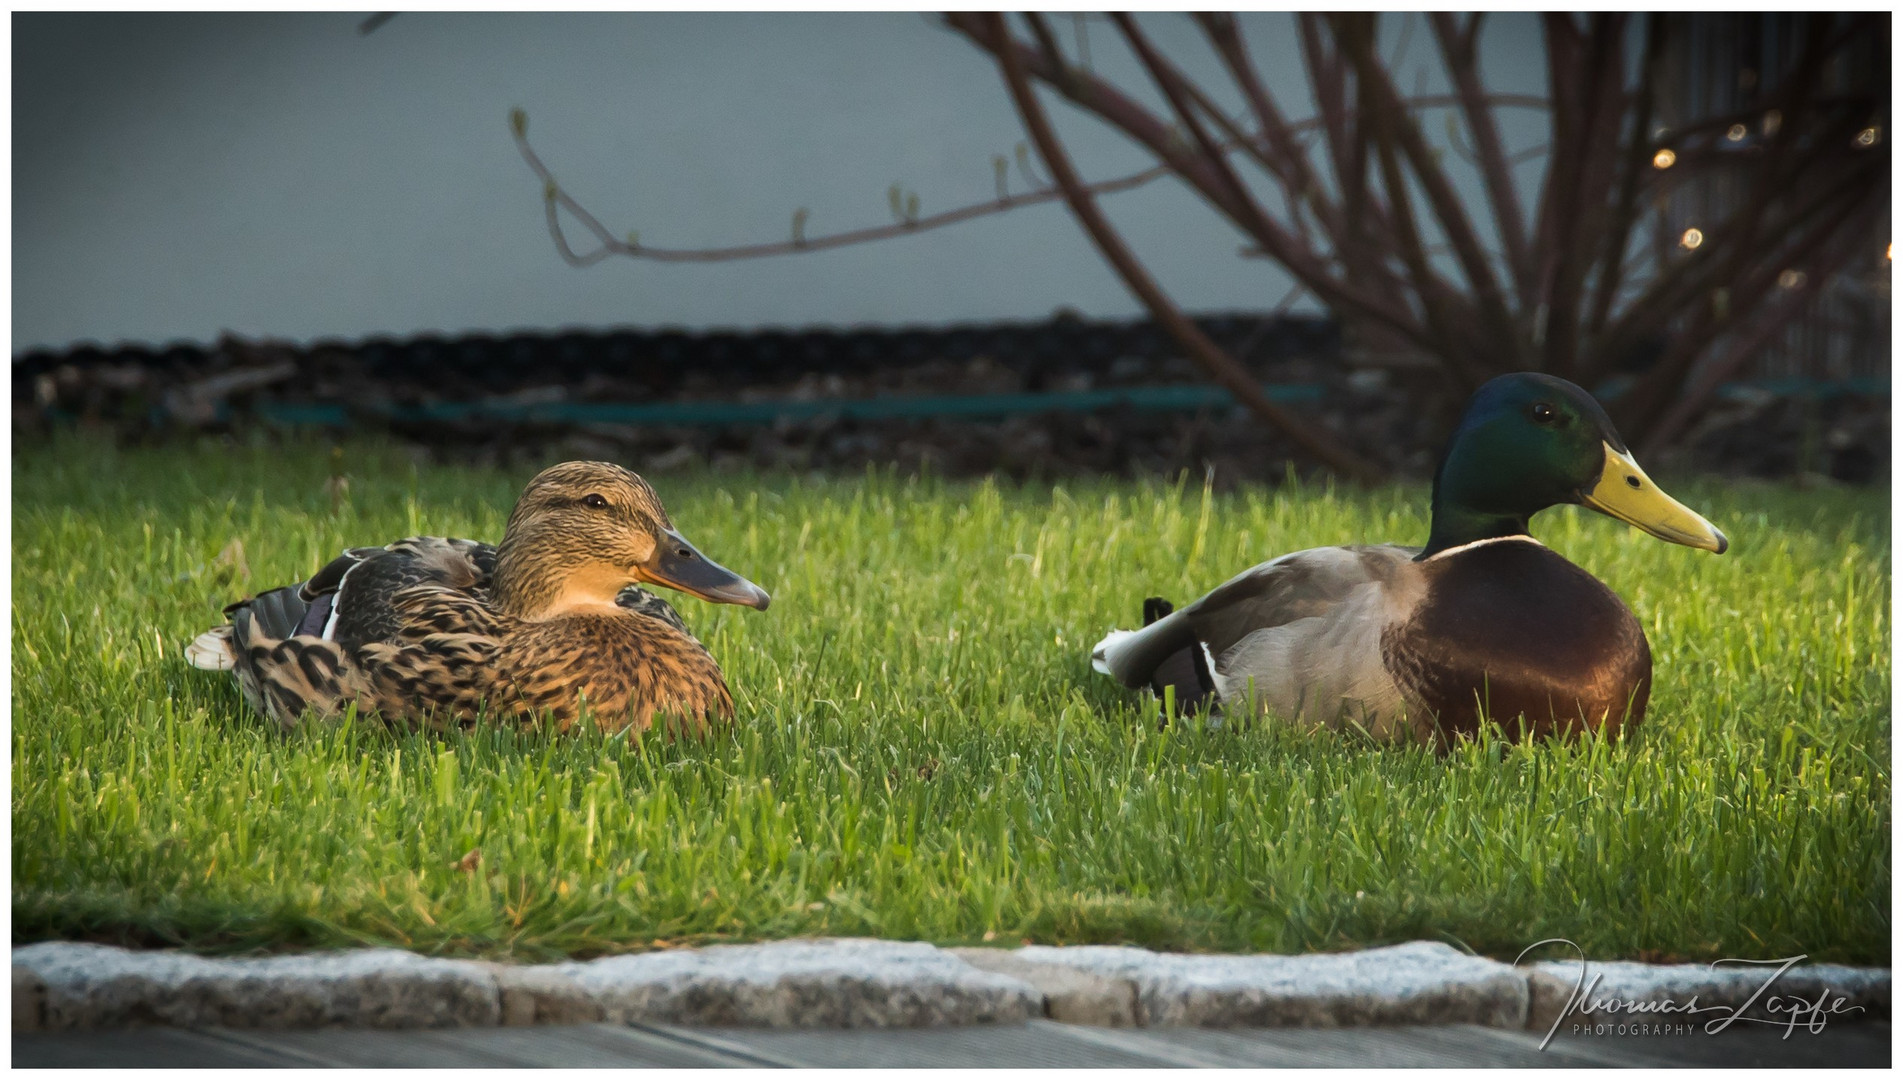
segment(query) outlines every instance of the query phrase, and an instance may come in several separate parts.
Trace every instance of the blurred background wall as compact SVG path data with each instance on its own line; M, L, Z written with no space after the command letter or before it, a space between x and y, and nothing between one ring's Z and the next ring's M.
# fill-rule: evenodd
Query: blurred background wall
M383 432L459 460L504 461L555 453L633 461L651 470L698 461L854 469L893 462L963 474L1178 473L1271 480L1316 458L1228 395L1134 299L1058 201L870 244L747 261L673 265L613 256L582 270L563 262L546 230L543 183L519 155L508 117L526 109L529 139L568 195L645 248L701 249L788 241L800 209L807 238L894 222L895 200L924 216L997 199L1001 160L1013 195L1045 185L1038 155L1016 164L1026 136L991 56L928 14L362 14L20 14L14 17L14 437L80 424L135 440L254 427ZM1477 77L1501 102L1493 113L1523 208L1540 197L1555 131L1579 94L1574 77L1546 71L1555 26L1605 26L1629 81L1656 73L1656 128L1706 164L1637 158L1646 198L1624 282L1694 264L1692 236L1728 237L1777 130L1808 131L1788 175L1864 177L1887 162L1887 16L1758 13L1579 19L1502 12L1480 22ZM1750 293L1749 258L1722 280L1670 293L1662 323L1574 376L1645 433L1672 399L1644 400L1648 378L1676 394L1703 380L1668 436L1680 468L1877 481L1889 470L1888 198L1832 202L1856 218L1848 260L1771 264L1802 245L1803 227L1766 229L1781 242L1743 244L1778 277L1776 294ZM1449 366L1546 319L1526 297L1513 325L1462 319L1449 341L1411 342L1320 308L1276 262L1244 254L1261 240L1172 175L1101 201L1140 260L1209 338L1304 418L1394 475L1426 476L1465 393ZM1379 17L1375 59L1411 106L1430 156L1496 261L1504 250L1459 109L1425 15ZM1159 118L1173 113L1106 15L1050 17L1057 52ZM1257 72L1291 122L1318 113L1293 13L1250 13L1240 27ZM1149 169L1158 159L1046 85L1039 93L1081 175L1097 182ZM1252 113L1190 17L1164 13L1139 18L1144 35L1230 118ZM1784 82L1809 42L1835 42L1809 122L1774 127ZM1856 152L1829 149L1832 124L1875 101ZM1540 250L1590 262L1605 245L1597 234ZM1430 229L1424 254L1451 283L1464 273ZM1721 375L1671 362L1676 341L1703 365L1736 353ZM1259 169L1241 181L1268 207L1279 194ZM1515 352L1499 370L1542 366L1544 354ZM1382 286L1384 300L1412 310L1404 286ZM1652 29L1662 47L1657 68L1642 67Z
M539 185L517 156L505 119L511 106L528 110L534 143L565 185L613 228L658 246L697 247L786 239L795 207L809 208L808 235L890 221L889 186L916 192L926 213L994 196L993 155L1011 157L1024 136L992 60L922 14L403 14L364 36L359 14L20 14L14 16L14 353L90 341L212 341L222 332L284 339L618 325L706 327L963 321L1046 317L1062 306L1089 317L1137 316L1138 308L1060 204L1033 207L914 237L817 254L705 266L664 266L617 259L580 271L559 261L544 229ZM1267 310L1288 291L1289 277L1268 261L1236 257L1242 238L1168 178L1106 204L1163 285L1189 310ZM1495 91L1544 94L1543 47L1533 15L1492 16L1482 37L1482 69ZM1247 15L1243 28L1272 92L1285 101L1308 100L1291 14ZM1053 116L1085 175L1108 178L1153 160L1092 119L1060 103ZM1445 82L1427 28L1414 16L1384 19L1384 54L1400 57L1404 91L1441 92ZM1191 73L1226 88L1209 47L1185 17L1152 14L1142 24ZM1165 112L1111 26L1096 16L1081 23L1085 56ZM1543 140L1543 114L1505 109L1501 121L1515 149ZM1074 48L1080 26L1064 15L1055 22ZM1533 190L1542 165L1530 160L1520 178Z

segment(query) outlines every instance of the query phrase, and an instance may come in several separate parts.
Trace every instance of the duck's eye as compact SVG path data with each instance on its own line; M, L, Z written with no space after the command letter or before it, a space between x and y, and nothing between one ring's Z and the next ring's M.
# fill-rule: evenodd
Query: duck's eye
M588 494L581 500L584 506L594 509L606 509L609 505L606 499L602 496L598 494Z
M1558 412L1549 404L1541 402L1531 406L1530 413L1533 420L1537 423L1544 425L1554 424L1558 418Z

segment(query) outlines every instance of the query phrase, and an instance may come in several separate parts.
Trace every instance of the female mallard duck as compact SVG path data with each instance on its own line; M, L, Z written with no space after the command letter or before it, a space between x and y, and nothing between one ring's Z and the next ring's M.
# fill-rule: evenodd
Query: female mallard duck
M1355 722L1379 738L1404 737L1443 744L1454 735L1475 733L1484 714L1514 733L1569 734L1602 727L1612 735L1641 721L1650 690L1651 657L1642 626L1624 603L1600 581L1527 535L1529 517L1560 502L1585 505L1668 541L1723 554L1729 543L1711 524L1658 489L1636 464L1600 405L1581 388L1555 377L1522 372L1490 380L1470 400L1435 477L1430 537L1424 549L1388 545L1317 548L1288 554L1245 571L1180 611L1155 597L1146 602L1144 629L1112 632L1092 652L1094 667L1132 688L1148 685L1160 696L1171 686L1182 710L1249 700L1283 718L1332 727Z
M571 462L547 468L529 483L510 514L500 546L438 537L413 537L382 548L351 548L304 583L277 589L227 607L231 622L200 635L186 650L191 664L209 670L233 670L248 703L288 728L306 711L334 715L353 703L390 721L468 722L480 712L528 719L547 715L566 730L587 706L602 727L646 727L657 713L698 718L731 716L732 700L717 664L666 603L634 586L643 581L665 585L709 601L766 609L768 593L707 559L675 531L655 492L638 475L606 462Z

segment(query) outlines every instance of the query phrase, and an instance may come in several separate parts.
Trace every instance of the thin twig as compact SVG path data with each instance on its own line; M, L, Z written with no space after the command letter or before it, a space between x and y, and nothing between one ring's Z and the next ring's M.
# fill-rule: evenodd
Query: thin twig
M1338 242L1341 232L1338 209L1321 188L1307 155L1307 148L1299 141L1262 85L1241 39L1240 29L1232 14L1203 13L1195 16L1252 108L1267 152L1264 156L1280 162L1280 168L1269 166L1283 182L1291 218L1305 241L1311 240L1306 219L1312 215L1330 238Z
M1358 288L1331 273L1325 258L1300 236L1291 235L1269 217L1233 170L1213 139L1197 119L1198 110L1228 124L1227 118L1192 87L1188 80L1161 56L1129 15L1118 13L1112 17L1198 147L1202 159L1210 163L1228 201L1240 213L1230 215L1287 269L1308 284L1326 304L1360 311L1380 320L1423 349L1433 351L1434 342L1403 304L1395 304L1388 293Z
M1589 33L1581 37L1570 16L1549 15L1550 42L1566 42L1562 51L1576 60L1575 99L1565 175L1552 187L1554 212L1550 235L1555 248L1566 257L1553 259L1544 286L1543 370L1570 379L1581 378L1578 368L1581 310L1591 258L1578 253L1593 251L1616 179L1618 123L1623 117L1623 16L1595 13L1589 17Z
M1620 294L1625 272L1625 252L1641 211L1639 196L1652 168L1650 128L1655 104L1655 91L1664 52L1665 40L1660 15L1648 16L1631 137L1611 223L1606 232L1597 280L1589 305L1584 330L1588 339L1596 339L1603 329ZM1603 373L1603 357L1583 356L1583 374L1589 379Z
M1393 116L1374 104L1376 88L1366 77L1356 79L1364 114L1372 118L1370 133L1395 226L1396 242L1433 335L1443 343L1442 356L1466 391L1476 389L1489 372L1479 371L1461 344L1473 320L1473 310L1432 271L1414 215L1406 181L1400 167L1395 146L1399 138ZM1364 50L1371 55L1375 46L1372 21L1353 20L1337 26L1337 38L1350 53Z
M1379 479L1382 470L1353 453L1325 432L1318 431L1268 397L1253 377L1177 309L1118 236L1077 174L1054 133L1027 78L1018 50L1006 47L995 54L1018 112L1047 166L1065 193L1066 201L1104 255L1162 325L1216 381L1231 391L1240 401L1330 467L1359 480ZM987 15L990 30L1001 42L1007 38L1002 15Z
M1523 309L1531 304L1532 266L1527 246L1524 214L1511 170L1515 160L1506 155L1502 138L1479 80L1475 46L1480 15L1475 14L1465 34L1457 27L1455 15L1433 12L1428 18L1440 45L1445 65L1458 92L1463 111L1475 141L1475 152L1494 215L1516 294Z
M562 188L527 140L525 131L515 135L520 154L544 185L549 230L563 258L573 266L588 266L614 255L665 262L718 262L818 251L917 233L976 218L1028 206L1061 201L1064 195L1054 187L1024 194L1015 194L901 222L790 241L698 249L669 249L631 243L612 234L597 218ZM1113 194L1138 188L1172 172L1168 165L1157 165L1139 172L1091 185L1095 194ZM561 227L557 210L567 210L597 241L598 247L585 252L574 251Z
M1349 62L1354 66L1358 84L1368 87L1370 105L1410 165L1443 236L1455 249L1456 260L1471 287L1473 308L1480 323L1472 337L1494 354L1488 360L1500 371L1516 368L1515 325L1490 263L1452 184L1438 163L1413 117L1401 106L1402 96L1376 59L1371 25L1360 48L1349 50ZM1398 197L1391 189L1390 200Z
M1733 210L1724 220L1705 227L1706 240L1697 250L1661 270L1650 287L1616 316L1594 346L1603 355L1602 367L1614 363L1632 344L1664 329L1680 312L1691 310L1697 322L1710 307L1702 301L1712 290L1735 282L1734 262L1726 257L1740 252L1754 255L1756 264L1775 264L1775 256L1738 243L1745 238L1745 215L1759 213L1760 208L1747 203ZM1781 215L1754 228L1755 234L1796 241L1828 216L1830 208L1858 200L1870 185L1878 183L1887 168L1887 159L1854 155L1819 155L1813 151L1800 164L1807 167L1802 175L1785 181ZM1627 405L1636 431L1644 414L1662 409L1669 395L1662 387L1667 380L1676 385L1696 355L1671 357L1676 377L1669 380L1663 373L1643 387L1648 401ZM1821 145L1847 140L1860 118L1849 113L1820 135ZM1697 334L1681 334L1689 345L1701 340Z
M1029 181L1040 188L1032 192L1002 197L920 217L910 222L862 228L793 241L760 243L711 248L668 248L632 243L616 235L562 187L527 139L526 124L512 115L512 130L520 155L543 184L548 227L559 254L572 266L587 267L613 256L681 263L732 261L820 251L918 233L985 216L1062 200L1062 192L1031 173L1029 161L1020 155L1017 162ZM1137 189L1174 171L1168 164L1160 164L1144 170L1088 185L1093 194L1108 195ZM566 210L595 240L598 246L582 253L575 250L560 226L558 210ZM1502 95L1501 104L1537 109L1540 101L1520 95ZM1320 119L1308 118L1288 125L1290 133L1306 132L1320 126ZM1440 95L1410 101L1412 107L1434 107L1449 103ZM1225 153L1247 148L1232 140L1221 145Z
M1706 405L1717 389L1779 332L1800 315L1829 278L1849 260L1856 247L1840 234L1833 245L1821 240L1803 250L1793 252L1793 256L1817 255L1807 268L1805 282L1763 310L1749 330L1735 332L1727 350L1706 364L1695 383L1683 388L1664 415L1647 431L1642 449L1649 452L1671 442ZM1838 232L1843 221L1853 219L1858 211L1855 204L1842 210L1840 219L1827 230L1819 230L1820 237Z

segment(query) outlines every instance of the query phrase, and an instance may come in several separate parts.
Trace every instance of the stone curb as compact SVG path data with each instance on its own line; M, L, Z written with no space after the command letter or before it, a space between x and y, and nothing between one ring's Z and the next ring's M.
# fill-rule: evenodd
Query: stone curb
M1126 1027L1138 1025L1138 994L1132 979L1092 972L1060 964L1042 963L1022 957L1021 951L991 948L967 947L948 950L972 966L1020 980L1032 986L1043 997L1043 1015L1060 1022L1107 1027Z
M428 958L387 948L252 959L225 959L82 943L46 942L13 949L13 1030L105 1028L142 1024L266 1028L328 1027L429 1028L598 1022L824 1028L913 1027L1020 1022L1034 1017L1101 1026L1339 1026L1410 1023L1464 1023L1546 1030L1570 1002L1578 1019L1579 963L1551 961L1518 968L1427 941L1349 953L1293 956L1164 954L1123 946L940 949L925 943L828 938L665 951L536 966ZM1585 1016L1600 1021L1705 1022L1751 1003L1746 1015L1788 1022L1794 1002L1818 1002L1829 1019L1888 1019L1890 970L1829 965L1794 966L1765 989L1777 965L1651 965L1617 962L1587 964Z
M13 949L16 1031L21 1017L22 968L40 983L39 1022L46 1028L89 1028L152 1024L184 1027L217 1026L285 1028L341 1025L384 1028L494 1026L501 1020L496 980L479 962L431 959L389 948L239 960L211 959L174 951L138 951L84 943L46 942Z
M1890 970L1831 964L1796 964L1779 974L1781 962L1731 962L1710 966L1695 964L1653 965L1634 962L1544 961L1530 966L1531 1009L1528 1026L1547 1031L1562 1015L1578 1022L1707 1024L1734 1013L1751 1021L1804 1024L1814 1010L1824 1022L1890 1017Z
M792 941L634 954L556 965L556 969L591 992L610 1021L779 1027L907 1027L1024 1021L1043 1013L1043 996L1022 980L981 970L930 944L862 939L839 939L824 941Z
M1127 981L1135 993L1135 1023L1144 1026L1296 1026L1315 1027L1407 1023L1468 1023L1517 1028L1525 1025L1530 994L1525 974L1497 961L1469 956L1441 942L1418 942L1341 954L1212 956L1156 953L1128 946L1024 947L1015 953L1026 964L1063 968L1101 978Z

